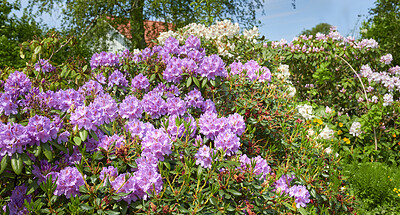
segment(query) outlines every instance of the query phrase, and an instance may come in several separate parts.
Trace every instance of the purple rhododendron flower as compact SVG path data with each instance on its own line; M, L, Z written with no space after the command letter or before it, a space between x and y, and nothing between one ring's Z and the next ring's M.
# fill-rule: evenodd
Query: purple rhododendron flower
M120 71L116 69L109 77L108 83L108 87L113 87L114 85L117 86L122 87L126 87L128 86L128 82L124 76Z
M27 131L29 136L30 137L32 142L31 141L32 146L33 144L40 145L40 143L45 143L52 139L52 138L51 131L52 130L51 125L50 119L47 119L49 118L43 116L35 115L35 116L29 119L29 122L26 128Z
M128 95L119 106L119 114L122 118L126 118L131 120L140 118L142 117L143 109L140 100L139 100L134 96L132 95Z
M76 167L67 167L63 169L57 174L58 178L56 182L57 186L55 192L54 190L54 195L60 196L64 194L68 200L71 196L75 196L74 197L79 194L79 186L81 186L85 184L84 178L83 178L81 173L80 173ZM55 180L54 176L52 180Z
M84 96L95 96L103 94L104 92L103 88L99 82L92 80L89 81L84 84L84 85L79 88L78 92Z
M221 58L218 55L214 54L212 55L204 58L199 67L198 72L202 77L206 77L209 79L215 80L215 77L218 76L223 77L227 77L227 72L225 69L225 64Z
M114 135L110 137L111 136L105 136L103 137L98 145L98 149L100 150L100 147L106 149L104 150L109 150L113 143L115 148L119 148L124 145L125 145L125 140L124 136L120 136L115 134Z
M295 177L295 176L282 175L279 180L278 180L274 183L275 189L276 192L277 190L277 193L282 194L282 193L289 194L289 188L290 184Z
M178 97L172 97L167 99L167 113L170 115L175 115L182 116L186 111L186 103Z
M191 35L186 39L185 44L185 48L198 50L199 48L200 50L201 44L201 43L200 39L195 36Z
M165 101L161 96L163 95L159 93L154 91L152 91L144 95L144 96L141 102L143 108L146 113L147 113L154 119L161 117L161 116L166 114L167 108L167 106Z
M261 174L261 178L259 179L266 179L266 175L270 173L271 169L268 164L266 160L259 156L256 157L251 159L247 157L246 153L239 158L241 165L242 170L246 170L250 168L251 169L252 168L252 164L255 163L255 165L253 169L252 170L254 174L259 175Z
M109 52L111 53L104 52L104 51L100 53L95 53L92 57L90 63L92 69L98 68L102 66L110 67L119 65L119 58L116 54Z
M156 157L158 160L163 161L164 159L164 155L168 155L172 152L171 149L171 145L172 147L171 141L167 133L162 129L156 129L149 131L147 135L143 138L142 145L142 156L152 155Z
M205 168L211 168L212 160L212 151L208 146L204 145L203 146L199 148L198 152L195 154L196 164L196 165L200 165Z
M13 99L12 95L8 93L0 93L0 114L4 113L4 114L8 116L12 114L17 114L18 112L17 107L18 109L18 105L16 103L15 99Z
M7 205L9 209L11 215L16 214L30 214L24 204L25 198L29 204L30 203L32 198L31 199L31 195L26 196L27 188L25 185L20 185L22 186L17 186L12 192L11 196L10 197L10 201ZM3 210L5 209L4 207Z
M215 104L211 99L208 99L204 101L201 108L204 113L206 112L210 112L217 113L216 109Z
M227 130L220 132L217 137L216 137L214 142L215 146L215 148L219 149L223 149L228 156L230 156L236 153L240 147L240 140L237 136L237 135L233 133L228 129Z
M187 108L192 107L197 108L201 108L203 106L204 98L202 96L200 91L196 88L195 88L186 95L185 99L187 107Z
M48 72L52 72L56 70L56 68L49 63L48 60L40 59L35 65L34 67L36 71L41 72L39 71L43 71L44 73Z
M240 136L243 134L246 128L245 122L243 117L239 114L237 113L235 113L231 115L227 118L227 121L230 126L231 131L237 135Z
M23 149L24 150L26 145L30 143L30 139L26 127L23 126L19 124L11 122L9 122L6 124L0 123L0 157L6 156L7 155L11 157L13 153L23 153Z
M14 73L10 74L4 85L4 87L5 93L9 94L11 97L16 98L19 96L24 94L30 91L32 84L29 78L23 72L15 71Z
M298 208L302 207L306 207L306 204L310 202L310 196L309 192L304 185L295 185L289 189L289 194L290 196L295 198L296 207Z
M206 137L212 140L220 133L224 131L226 127L226 118L218 118L218 116L215 112L208 111L201 115L199 119L199 123L200 133L204 134Z
M103 167L102 171L101 171L99 176L100 180L105 181L107 177L111 181L118 176L118 172L117 168L113 167L114 166L110 166L108 167Z
M132 82L131 87L134 89L143 89L147 90L149 88L150 84L148 79L147 78L147 77L140 73L141 74L139 74L132 79Z
M37 183L39 184L46 180L47 178L47 174L56 170L56 166L54 166L52 167L50 163L46 160L40 160L40 167L33 165L32 175L33 174L36 176L33 178L38 178L38 182Z

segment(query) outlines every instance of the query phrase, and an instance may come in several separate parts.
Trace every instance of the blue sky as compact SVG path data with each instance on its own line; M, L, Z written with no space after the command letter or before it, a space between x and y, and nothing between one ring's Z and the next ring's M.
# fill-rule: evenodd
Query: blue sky
M296 10L291 5L291 0L265 0L264 9L266 14L263 16L258 16L258 18L263 24L260 28L260 33L270 40L278 40L284 38L290 41L304 29L310 29L316 25L324 22L332 25L337 26L339 32L344 36L351 35L354 28L357 25L356 30L353 36L356 36L362 21L365 20L368 14L368 9L374 7L375 0L296 0ZM361 15L361 18L357 24L358 15Z
M365 20L368 14L368 9L374 7L375 0L296 0L296 9L292 9L291 0L265 0L264 5L265 15L258 13L257 18L262 22L262 26L259 29L261 34L266 36L267 39L272 40L279 40L284 38L290 41L304 29L310 29L316 25L324 22L336 26L341 34L345 36L352 35L357 36L362 21ZM60 23L56 16L61 11L56 11L56 15L52 17L48 15L42 16L43 21L50 27L57 27ZM22 7L24 7L28 0L22 0ZM360 20L357 15L362 15ZM353 28L356 31L353 33Z

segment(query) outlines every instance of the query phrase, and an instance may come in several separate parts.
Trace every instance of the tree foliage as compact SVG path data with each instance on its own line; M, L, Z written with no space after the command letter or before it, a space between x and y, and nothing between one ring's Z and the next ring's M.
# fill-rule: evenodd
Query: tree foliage
M172 23L177 27L181 27L190 23L197 22L202 22L207 24L211 24L217 19L224 19L229 18L234 20L244 26L257 25L256 10L261 9L263 5L263 0L245 0L241 1L235 0L225 0L221 1L211 0L178 0L174 1L168 0L78 0L71 1L65 0L30 0L29 3L31 9L37 6L40 12L47 12L51 13L57 7L64 6L63 15L63 27L76 36L85 35L82 41L89 39L98 43L105 39L110 26L123 25L130 24L130 33L132 37L130 40L132 48L143 48L146 46L144 38L145 31L143 21L148 19L164 21L168 23ZM96 26L95 31L87 31L94 26ZM110 20L110 17L117 17L118 19Z
M315 36L318 32L321 33L325 34L329 34L329 33L331 26L330 24L326 23L321 23L310 29L304 30L299 34L304 35L313 35Z
M0 69L6 66L19 67L24 66L25 62L19 55L20 49L19 44L27 40L32 39L35 35L39 36L43 32L39 26L34 20L33 18L24 13L22 17L18 18L15 14L12 13L12 10L20 10L20 5L16 2L10 3L5 0L0 2Z
M400 1L396 0L377 0L375 3L375 8L370 9L369 13L370 15L368 21L364 22L362 28L361 33L363 38L372 38L379 42L380 46L384 51L393 55L393 64L400 64L400 5Z

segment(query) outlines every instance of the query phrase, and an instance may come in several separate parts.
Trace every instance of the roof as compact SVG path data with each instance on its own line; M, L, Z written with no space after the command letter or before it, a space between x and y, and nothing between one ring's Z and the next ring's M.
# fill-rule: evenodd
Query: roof
M161 32L163 32L167 31L167 29L165 23L166 22L145 20L144 22L145 34L145 41L147 45L147 46L151 46L156 45L151 41L156 39L158 39L157 38ZM130 32L131 28L130 20L129 22L128 20L127 24L119 24L116 28L118 31L120 33L125 37L128 39L132 39L132 36ZM173 30L174 28L174 24L170 23L168 23L168 30ZM114 19L113 17L112 20Z

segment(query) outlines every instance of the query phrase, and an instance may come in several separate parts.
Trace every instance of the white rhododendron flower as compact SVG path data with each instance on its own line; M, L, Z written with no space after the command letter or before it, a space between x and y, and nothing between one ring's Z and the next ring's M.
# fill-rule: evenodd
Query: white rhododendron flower
M349 130L349 133L353 135L354 136L359 136L362 132L361 127L361 123L359 122L353 122Z
M297 106L297 108L301 116L307 120L311 119L312 117L313 119L312 110L312 106L306 104L304 105Z
M328 140L333 138L334 136L334 131L327 126L325 126L325 127L318 136L318 138Z

